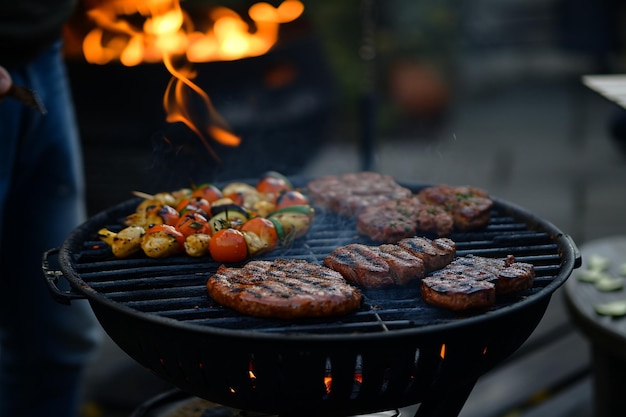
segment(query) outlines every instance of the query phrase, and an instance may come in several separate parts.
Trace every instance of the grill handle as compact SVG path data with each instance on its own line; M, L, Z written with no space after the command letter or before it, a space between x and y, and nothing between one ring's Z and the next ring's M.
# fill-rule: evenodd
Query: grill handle
M61 277L65 278L62 271L53 269L50 266L49 257L58 255L60 248L53 248L44 252L42 262L42 270L49 290L54 300L61 304L70 305L72 300L87 298L81 294L75 292L70 288L69 290L65 291L59 288L58 284L60 276Z

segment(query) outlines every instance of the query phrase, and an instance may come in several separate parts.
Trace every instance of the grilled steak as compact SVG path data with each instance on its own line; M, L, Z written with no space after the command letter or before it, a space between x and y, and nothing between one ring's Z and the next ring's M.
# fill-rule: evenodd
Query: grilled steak
M353 216L366 206L392 198L401 198L410 196L411 192L408 188L402 187L390 176L372 172L360 172L356 173L349 173L337 176L333 175L323 176L311 181L307 185L307 193L313 204L342 215Z
M323 317L347 314L359 308L362 301L362 296L359 290L347 283L341 274L328 268L301 260L277 259L273 261L250 261L241 268L220 266L215 274L209 278L206 285L209 296L217 302L242 313L254 316L287 319L310 317Z
M425 271L423 261L405 250L395 245L368 246L361 244L351 244L337 248L324 258L324 265L338 272L348 281L366 288L380 288L395 285L404 285L423 277Z
M452 230L454 225L452 217L443 207L422 203L416 195L398 199L390 199L364 207L357 215L357 231L378 242L394 243L404 238L416 235L418 231L424 233L440 236L448 235Z
M389 266L396 284L405 285L417 279L424 277L425 273L425 266L423 260L402 248L397 245L391 244L384 244L377 247L379 251L379 254Z
M459 311L477 308L484 308L493 305L495 301L495 286L491 283L461 276L451 277L444 273L423 278L421 284L421 295L423 300L428 303L433 305L450 309L455 311Z
M488 307L494 304L496 294L510 294L532 287L535 274L533 265L525 263L516 262L513 256L509 255L506 259L494 259L470 255L465 257L459 257L442 269L433 272L422 280L421 285L422 297L427 303L451 309L457 311L480 307Z
M428 187L423 189L418 192L418 197L423 203L441 206L445 208L452 215L455 227L461 230L470 230L482 227L486 225L490 218L490 212L493 206L493 202L485 191L476 187L462 186L436 185L438 186Z
M456 252L456 246L455 242L448 238L439 238L432 240L425 237L413 237L403 239L398 242L398 246L402 247L414 255L422 259L424 263L426 273L442 268L454 259Z
M474 268L494 274L497 278L494 282L496 287L497 294L509 294L524 290L532 287L535 276L534 266L528 263L516 262L514 256L510 255L505 259L500 259L490 258L468 255L469 256L457 258L454 262L459 264Z

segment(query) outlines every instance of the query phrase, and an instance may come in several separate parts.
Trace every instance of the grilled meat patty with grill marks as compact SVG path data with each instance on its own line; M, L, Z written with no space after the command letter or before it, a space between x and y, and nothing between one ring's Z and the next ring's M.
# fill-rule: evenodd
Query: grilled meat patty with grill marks
M417 237L406 238L399 241L397 245L408 251L417 257L421 258L424 263L426 273L442 268L453 260L456 254L456 243L452 240L448 238L439 238L432 240L427 237Z
M359 290L348 283L338 272L326 267L295 259L277 259L273 261L252 260L241 268L235 267L220 266L215 274L208 279L206 285L209 296L221 305L229 307L241 313L259 317L287 319L310 317L323 317L343 315L358 309L362 302L362 296Z
M495 304L495 287L491 283L461 276L450 277L448 272L442 272L441 274L437 274L423 278L421 282L421 296L423 300L429 304L450 309L454 311L461 311L476 308L485 308Z
M509 294L524 290L532 287L535 276L534 265L516 261L514 255L509 255L504 259L489 258L471 255L467 255L469 256L457 258L454 263L478 269L495 275L497 279L492 281L495 285L497 294Z
M348 173L341 175L329 175L320 177L311 181L307 185L307 193L313 204L342 215L353 216L369 205L390 199L408 197L412 194L411 190L398 184L393 177L374 172L366 172Z
M468 186L460 186L438 185L425 188L419 191L417 195L420 201L426 204L438 205L443 207L452 215L455 227L461 230L472 230L485 226L488 222L490 218L490 212L493 206L493 202L489 197L487 192L479 188Z
M421 280L421 295L425 302L457 311L490 306L495 302L496 294L509 294L527 289L532 287L535 275L533 264L517 262L511 254L505 259L488 258L469 255L470 256L456 258L453 262L441 269L435 271Z
M396 285L405 285L424 276L425 270L423 261L405 250L395 245L368 246L361 244L351 244L337 248L324 258L324 265L338 272L348 281L366 288L381 288Z
M397 199L390 199L366 206L357 215L357 231L378 242L395 243L404 238L416 235L417 231L438 236L445 236L452 232L454 224L452 215L441 206L422 203L417 196L413 196Z

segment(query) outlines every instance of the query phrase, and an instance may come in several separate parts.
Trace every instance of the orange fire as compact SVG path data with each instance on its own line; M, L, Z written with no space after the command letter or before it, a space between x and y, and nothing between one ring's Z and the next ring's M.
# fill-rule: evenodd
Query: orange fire
M332 385L332 376L329 374L327 374L324 378L324 382L326 393L326 394L330 394Z
M238 146L241 139L231 132L227 124L213 107L207 94L191 81L197 76L189 64L203 62L233 60L265 54L278 42L278 30L280 25L295 20L303 13L304 7L299 0L286 0L276 7L264 2L253 4L247 11L252 25L235 12L225 7L214 8L206 17L208 28L196 29L190 16L181 6L179 0L109 0L93 2L95 6L87 9L87 16L96 24L83 39L82 52L87 62L100 65L117 61L126 66L134 66L144 63L163 62L173 77L166 90L163 101L168 123L182 122L200 137L208 151L217 159L208 142L209 137L226 146ZM192 112L189 106L191 96L199 97L205 108L204 112Z
M203 62L233 60L265 54L277 42L279 25L297 19L304 11L304 5L298 0L285 0L277 8L265 2L254 3L248 10L252 25L231 9L224 7L216 7L207 14L208 29L196 29L188 13L182 9L178 0L111 0L100 3L87 11L87 15L97 25L83 39L83 54L88 62L96 64L104 64L114 61L118 61L127 66L134 66L144 62L161 62L165 56L184 55L189 62Z

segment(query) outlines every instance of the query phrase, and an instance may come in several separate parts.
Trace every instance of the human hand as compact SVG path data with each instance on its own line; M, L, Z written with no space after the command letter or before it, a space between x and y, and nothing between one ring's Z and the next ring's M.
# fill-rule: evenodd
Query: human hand
M0 66L0 96L7 94L12 84L12 80L10 75L6 69L4 67Z

